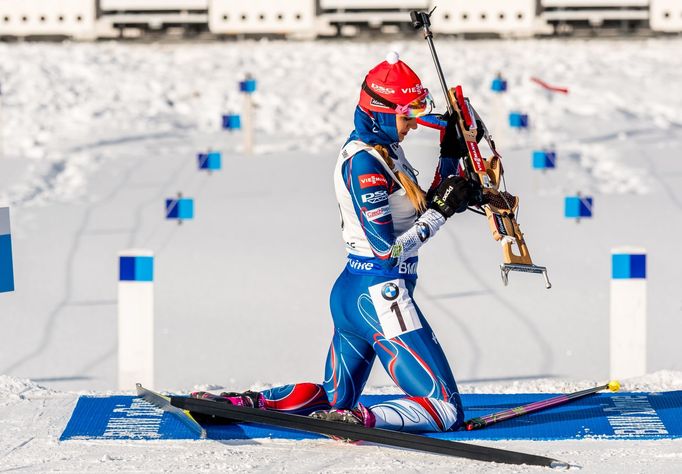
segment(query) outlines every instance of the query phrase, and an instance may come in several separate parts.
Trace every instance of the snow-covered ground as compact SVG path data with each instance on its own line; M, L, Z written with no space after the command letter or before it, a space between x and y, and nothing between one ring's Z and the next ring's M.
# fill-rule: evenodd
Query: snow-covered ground
M0 390L0 469L55 470L277 470L294 460L301 471L358 470L461 470L464 463L371 447L318 449L321 442L296 443L296 455L290 443L61 443L56 441L72 409L76 390L110 391L116 387L116 287L118 250L134 247L150 248L156 254L156 388L184 390L201 384L235 388L320 379L331 329L327 294L345 259L330 177L338 150L351 128L352 113L365 72L393 48L420 74L442 108L443 103L426 45L417 39L407 42L253 42L178 45L100 44L0 44L0 147L0 201L11 204L17 292L0 295L0 374L5 374ZM499 281L500 252L482 219L474 215L456 216L422 253L417 300L436 331L464 391L560 391L574 386L574 380L603 379L608 376L608 297L611 247L626 244L647 247L649 270L649 371L682 370L682 298L679 291L682 274L677 236L682 228L682 89L682 40L659 39L622 41L551 41L469 42L438 39L439 52L449 81L462 84L495 133L504 158L509 189L522 196L519 220L536 263L548 266L554 288L546 292L539 277L513 274L507 289ZM595 468L606 462L611 470L680 471L682 446L677 442L633 443L591 442L499 444L558 457ZM236 84L248 71L258 79L256 156L241 154L241 136L219 131L219 115L242 107ZM403 143L425 186L432 176L437 150L435 133L420 129ZM179 192L196 199L196 219L179 226L163 220L163 200ZM576 224L563 219L563 196L578 191L595 196L595 218ZM530 170L531 149L555 143L559 156L558 170L543 174ZM194 154L209 147L223 150L224 170L209 177L196 171ZM503 124L510 108L528 112L533 127L528 133L512 134ZM531 75L571 88L571 95L550 98L528 79ZM671 380L641 382L639 389L680 389L678 372L657 373ZM510 93L500 99L488 90L497 70L509 79ZM369 384L386 387L389 380L377 369ZM49 390L24 381L28 377Z
M0 472L217 472L364 472L498 472L503 473L542 472L545 468L490 464L370 445L356 446L328 440L289 441L265 439L243 441L57 441L77 400L77 394L50 390L23 379L0 376ZM618 473L642 472L677 474L682 468L682 440L632 441L595 440L541 442L523 441L487 442L482 444L552 457L570 463L573 470L589 473L611 472ZM593 381L560 380L553 383L545 380L530 380L517 382L476 385L462 384L462 392L493 392L516 393L521 391L538 392L557 389L575 391L589 386ZM624 389L649 391L682 389L682 372L659 372L625 384ZM369 391L386 393L386 389Z

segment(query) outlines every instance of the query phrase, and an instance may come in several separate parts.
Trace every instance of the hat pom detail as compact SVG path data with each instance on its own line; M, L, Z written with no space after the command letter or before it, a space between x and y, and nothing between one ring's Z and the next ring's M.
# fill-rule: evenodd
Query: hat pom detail
M392 65L397 63L399 60L399 55L396 51L392 51L387 54L386 59L387 62Z

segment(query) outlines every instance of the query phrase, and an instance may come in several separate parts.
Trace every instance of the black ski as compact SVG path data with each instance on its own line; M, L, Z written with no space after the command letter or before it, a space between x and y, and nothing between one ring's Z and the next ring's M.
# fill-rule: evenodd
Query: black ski
M568 464L552 458L459 442L449 441L407 433L366 427L345 423L322 420L309 417L259 409L235 406L225 403L210 400L173 396L170 403L175 407L195 413L244 422L275 426L314 433L356 441L363 441L397 447L488 462L535 465L558 468L567 468Z

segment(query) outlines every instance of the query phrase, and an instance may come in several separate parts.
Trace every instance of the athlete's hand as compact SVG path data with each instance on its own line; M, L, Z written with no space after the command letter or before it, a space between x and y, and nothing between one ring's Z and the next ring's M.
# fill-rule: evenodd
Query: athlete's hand
M458 159L467 155L468 153L466 142L460 131L458 121L457 115L450 116L448 112L442 117L447 123L440 145L440 157L454 158ZM481 121L477 119L477 134L476 139L478 143L483 137L483 125Z
M470 181L458 176L450 175L439 185L427 205L428 208L436 210L447 219L457 213L464 212L476 195L476 187Z

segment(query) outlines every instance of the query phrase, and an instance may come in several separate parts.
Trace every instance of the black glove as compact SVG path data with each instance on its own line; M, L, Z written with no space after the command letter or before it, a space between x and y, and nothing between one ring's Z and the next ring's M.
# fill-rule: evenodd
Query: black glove
M456 213L460 213L465 211L476 194L476 187L470 181L458 176L450 175L437 187L427 205L428 208L436 210L447 219Z
M440 156L443 157L454 158L458 159L468 154L468 151L466 143L459 129L458 119L456 115L451 116L447 112L442 118L447 121L447 123L440 147L441 151ZM477 133L476 140L478 143L482 139L484 134L483 125L481 121L477 119Z

